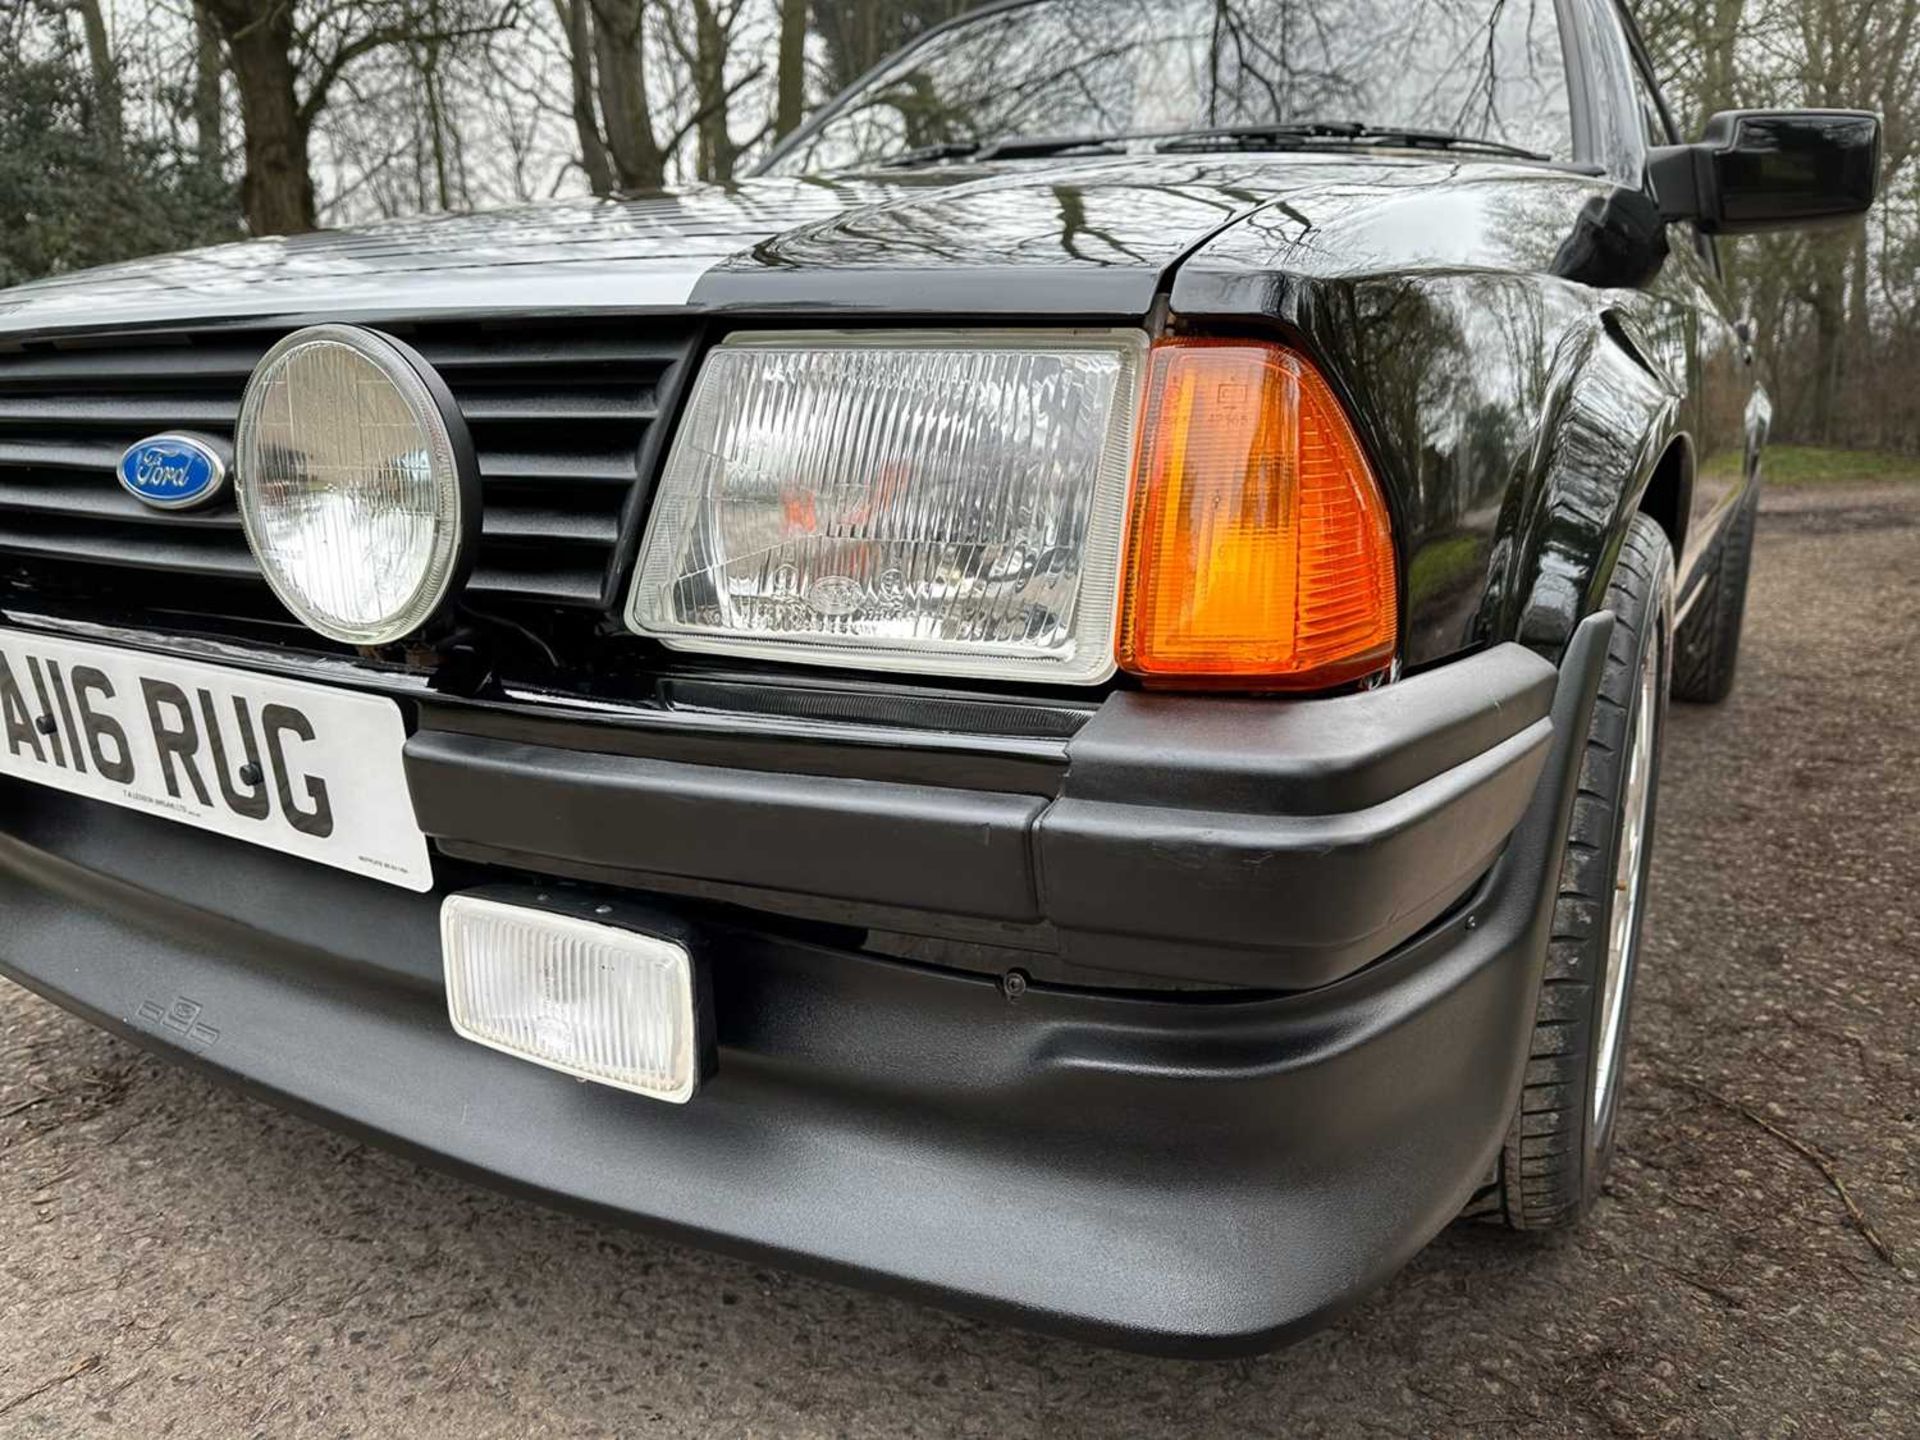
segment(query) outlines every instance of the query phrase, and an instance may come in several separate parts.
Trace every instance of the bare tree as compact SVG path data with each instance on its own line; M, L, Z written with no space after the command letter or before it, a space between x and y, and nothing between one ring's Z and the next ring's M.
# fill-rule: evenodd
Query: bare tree
M615 184L612 158L600 128L595 98L593 19L590 0L553 0L568 55L571 84L571 117L577 141L581 166L594 195L610 196Z
M242 205L255 234L293 234L315 227L316 211L308 148L314 124L349 65L384 49L490 35L511 27L519 16L519 0L309 0L202 0L226 44L241 107L245 145Z
M910 38L967 10L975 0L814 0L814 19L824 45L830 88L837 91L852 83Z
M773 133L775 138L783 137L799 127L804 114L806 81L806 43L808 27L808 0L781 0L779 39L777 61L777 93Z
M693 111L688 121L697 140L695 171L701 179L722 181L731 180L740 152L761 137L739 144L733 139L729 110L738 92L764 75L764 66L757 63L738 69L728 62L734 59L735 39L747 9L747 0L682 0L682 4L658 4L671 48L691 78Z
M80 18L85 36L100 135L110 150L117 150L125 134L125 123L118 76L105 17L99 0L70 0L70 8Z
M192 11L195 50L193 106L198 164L204 174L217 179L224 173L223 112L223 78L225 63L218 28L203 0L194 0Z
M592 11L592 49L599 105L605 128L606 143L621 187L632 189L657 189L664 183L667 148L656 139L648 82L645 51L647 0L586 0Z

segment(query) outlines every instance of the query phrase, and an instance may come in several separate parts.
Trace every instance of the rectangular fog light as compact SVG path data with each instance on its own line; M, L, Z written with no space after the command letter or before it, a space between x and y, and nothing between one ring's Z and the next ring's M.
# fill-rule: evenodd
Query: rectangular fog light
M469 1040L574 1076L673 1103L687 1102L697 1086L702 1052L692 955L680 942L582 918L471 895L454 895L442 904L441 927L449 1016L456 1032Z

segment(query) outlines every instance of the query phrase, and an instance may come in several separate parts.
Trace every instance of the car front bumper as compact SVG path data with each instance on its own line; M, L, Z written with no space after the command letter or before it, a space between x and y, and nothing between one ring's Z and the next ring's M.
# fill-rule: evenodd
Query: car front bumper
M422 701L407 759L417 813L442 852L440 894L417 896L156 820L8 782L0 793L0 972L109 1028L330 1123L556 1204L1038 1326L1144 1349L1203 1354L1260 1349L1322 1321L1388 1277L1455 1214L1489 1170L1521 1079L1579 752L1612 622L1597 615L1578 631L1557 671L1510 646L1348 702L1184 708L1172 730L1153 698L1106 709L1069 744L1063 774L1030 787L970 788L956 779L1005 778L1008 763L897 757L889 778L848 779L836 754L759 770L700 751L636 754L528 719L513 725ZM458 1039L446 1020L436 925L441 895L500 879L502 866L586 885L627 924L698 924L713 986L720 1066L692 1104L675 1108L563 1077ZM935 929L943 916L1066 956L1019 986L994 973L887 958L858 945L871 926ZM1071 984L1076 975L1137 976L1139 986Z

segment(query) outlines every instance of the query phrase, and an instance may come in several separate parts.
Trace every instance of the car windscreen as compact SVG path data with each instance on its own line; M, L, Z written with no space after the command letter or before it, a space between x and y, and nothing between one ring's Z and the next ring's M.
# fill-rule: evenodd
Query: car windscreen
M950 154L1023 137L1158 136L1180 131L1320 123L1463 137L1570 159L1571 139L1565 65L1553 0L1042 0L993 10L929 35L855 86L769 168L795 176Z

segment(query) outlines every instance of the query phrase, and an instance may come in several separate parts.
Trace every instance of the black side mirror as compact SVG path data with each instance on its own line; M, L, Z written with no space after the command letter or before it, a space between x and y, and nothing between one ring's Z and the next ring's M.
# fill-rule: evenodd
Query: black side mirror
M1880 120L1869 111L1809 110L1719 112L1710 119L1699 144L1654 148L1648 155L1648 177L1664 220L1691 220L1708 233L1746 233L1840 222L1867 211L1877 193L1880 158Z

